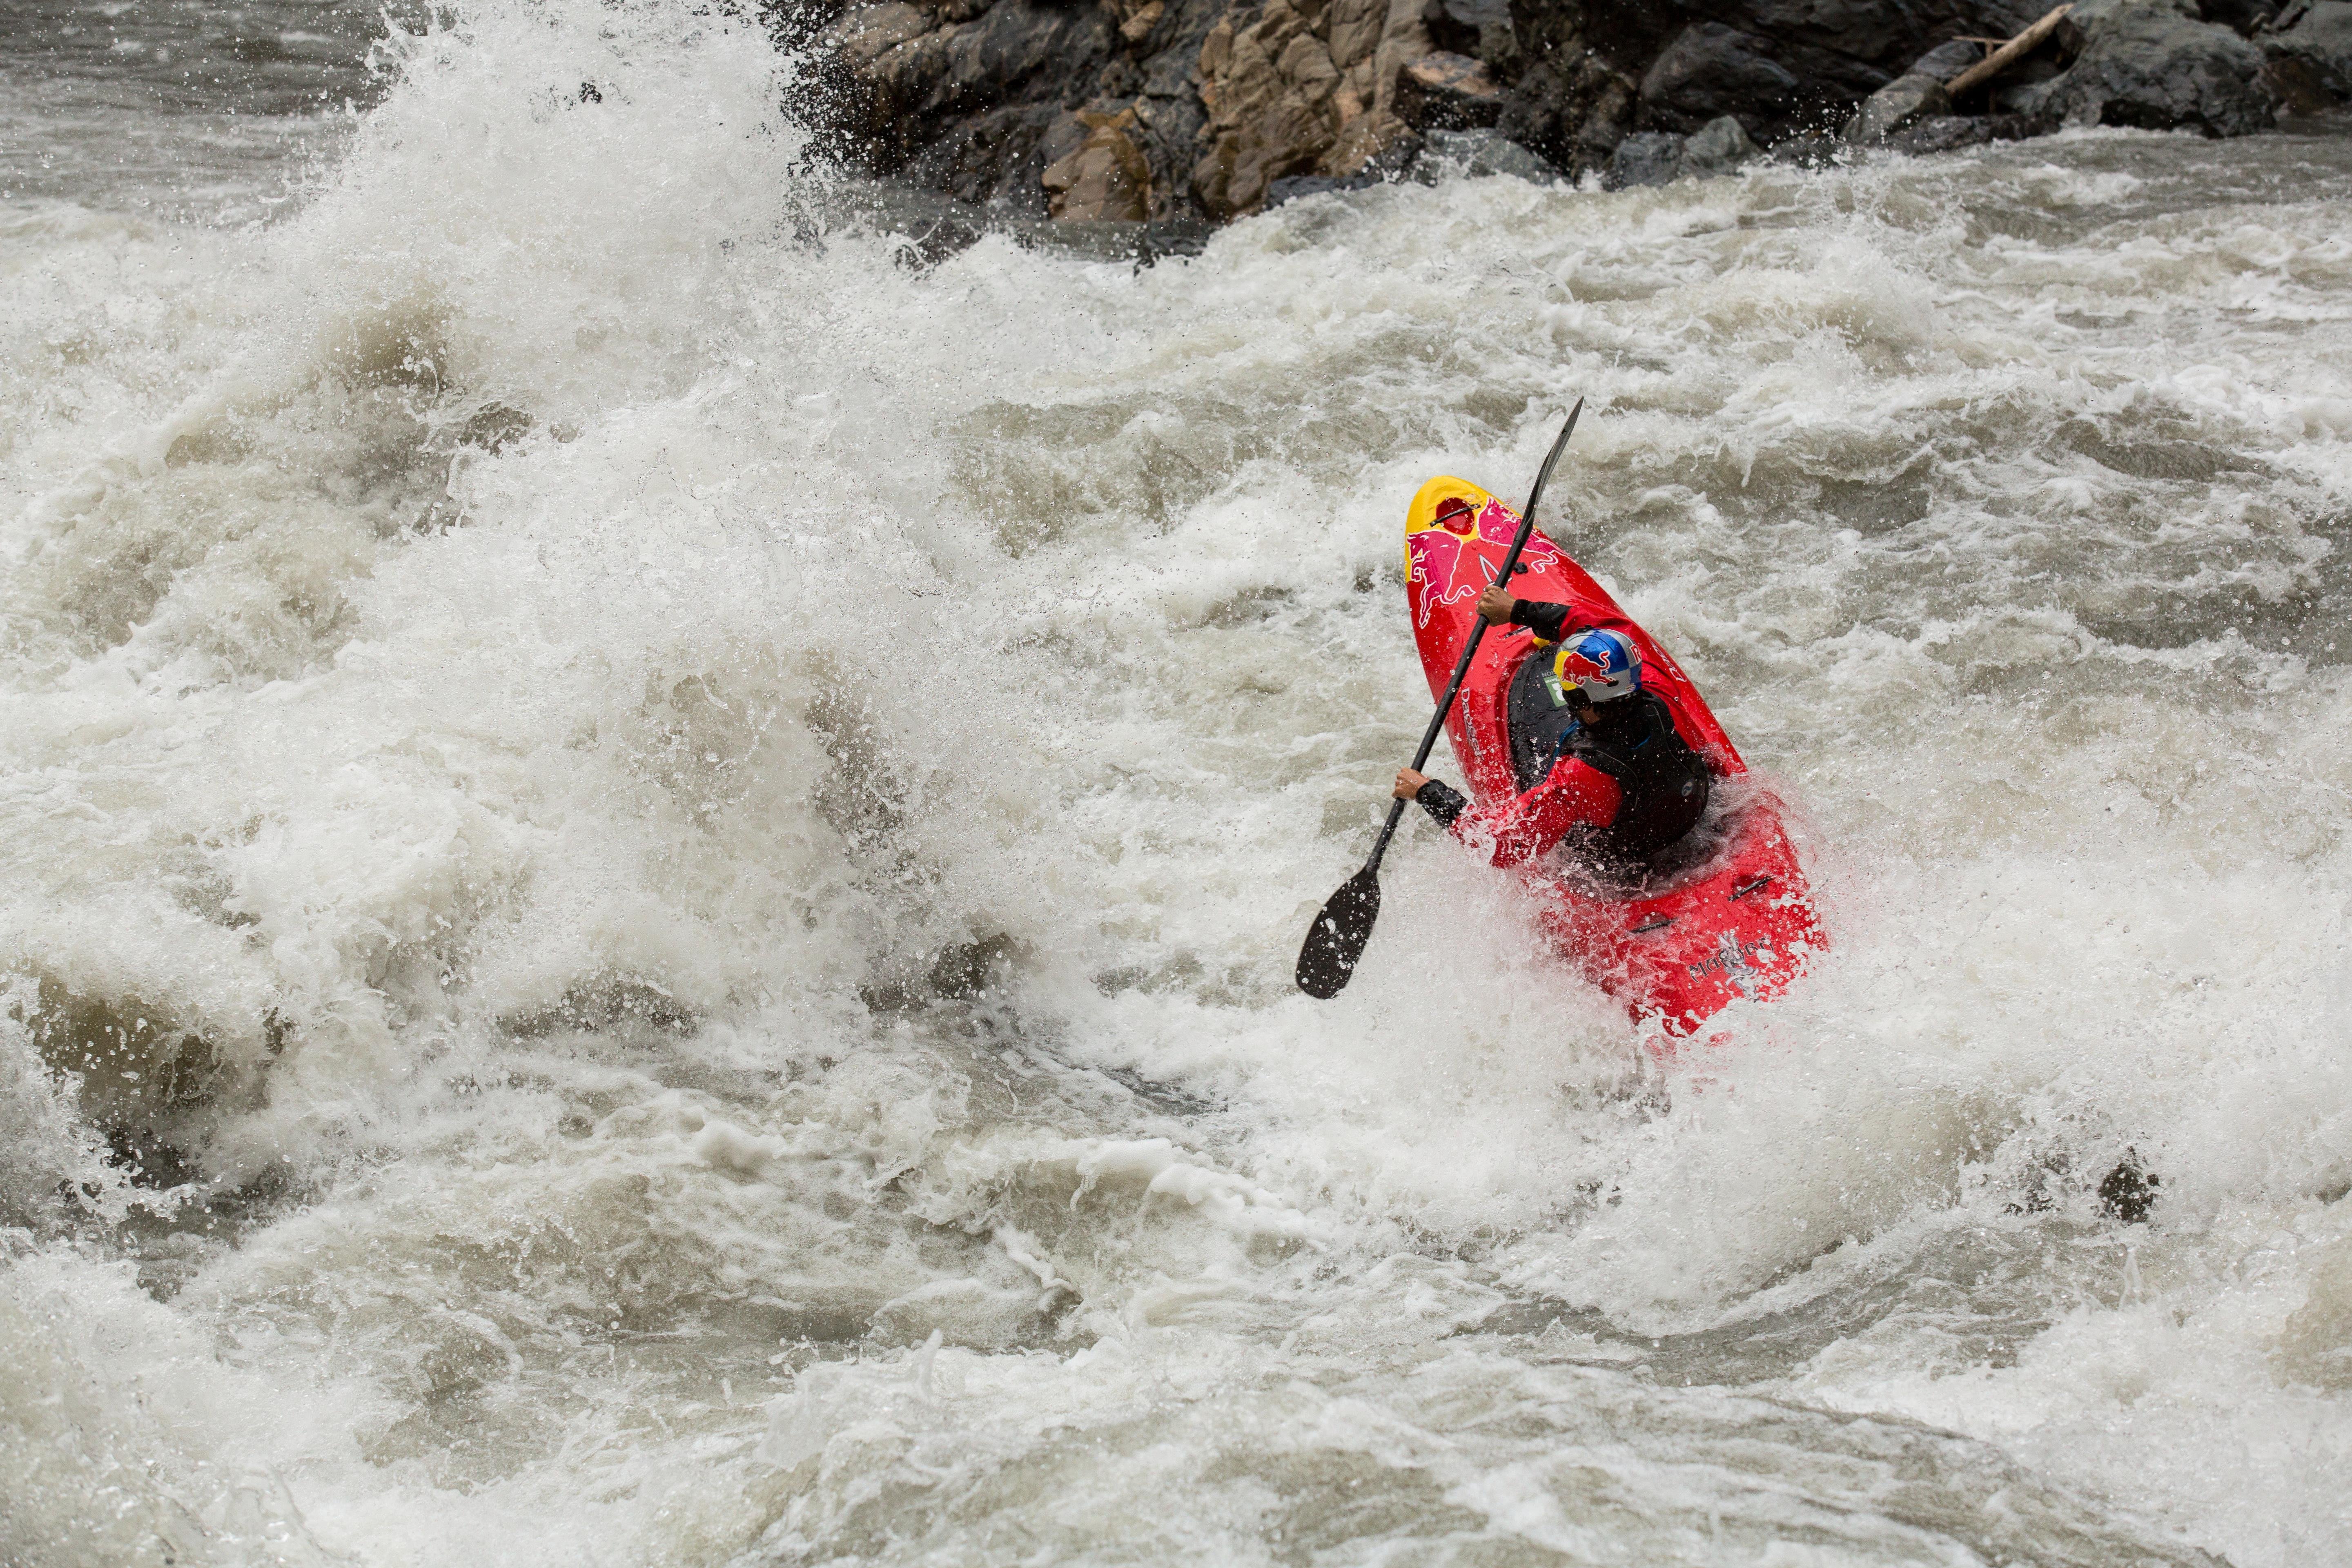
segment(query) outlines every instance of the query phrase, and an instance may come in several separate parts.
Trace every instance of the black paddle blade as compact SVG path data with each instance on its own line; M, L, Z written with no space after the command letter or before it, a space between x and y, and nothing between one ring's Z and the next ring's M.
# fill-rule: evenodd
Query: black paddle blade
M1368 865L1332 895L1312 924L1301 950L1296 970L1296 981L1301 990L1318 1000L1331 999L1347 986L1376 922L1381 906L1381 891L1376 865Z

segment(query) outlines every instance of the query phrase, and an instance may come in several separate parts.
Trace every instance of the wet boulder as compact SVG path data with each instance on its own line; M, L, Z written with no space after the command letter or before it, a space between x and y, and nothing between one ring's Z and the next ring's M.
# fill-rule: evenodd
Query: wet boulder
M1718 22L1704 20L1685 27L1659 53L1641 79L1640 97L1644 117L1656 124L1688 130L1738 110L1792 103L1803 94L1804 82L1778 58L1780 53L1769 41Z
M1903 73L1906 64L1921 58L1939 33L2020 29L2039 15L2035 0L1965 0L1931 6L1894 0L1839 0L1834 5L1798 0L1740 0L1740 4L1701 6L1703 17L1680 27L1654 55L1641 79L1641 129L1690 132L1723 115L1736 116L1751 134L1769 142L1844 123L1857 104Z
M1982 43L1975 40L1951 40L1938 45L1915 61L1904 74L1927 77L1947 86L1983 60L1987 52Z
M2299 0L2278 16L2274 29L2261 38L2269 85L2285 106L2298 112L2311 112L2352 100L2352 0Z
M1707 123L1685 140L1682 149L1681 173L1695 178L1730 174L1760 155L1760 151L1736 117L1726 115Z
M1981 145L1995 139L1990 117L1944 114L1916 119L1885 137L1884 144L1894 150L1916 155L1948 152L1973 145Z
M1492 128L1500 117L1504 97L1482 61L1441 49L1404 64L1397 74L1392 102L1397 118L1416 130Z
M1843 134L1846 141L1858 144L1876 143L1920 120L1950 116L1953 103L1943 82L1923 74L1906 74L1874 92L1847 123Z
M1686 137L1668 132L1643 132L1629 136L1619 144L1609 168L1608 184L1613 188L1664 184L1680 178L1703 178L1728 174L1765 155L1736 117L1720 116Z
M1523 146L1489 129L1457 132L1433 130L1427 136L1424 151L1413 172L1416 178L1431 183L1446 174L1471 177L1508 176L1544 185L1558 183L1561 173L1552 164Z
M1904 75L1872 94L1846 124L1843 134L1848 142L1868 144L1883 142L1921 121L1952 117L1954 108L1948 85L1984 57L1980 43L1955 40L1938 46L1913 63Z
M1570 33L1564 40L1544 40L1542 55L1530 61L1506 91L1503 110L1495 129L1572 174L1606 165L1615 146L1633 126L1637 107L1638 82L1583 46L1581 34Z
M2273 127L2275 101L2263 83L2263 52L2226 26L2202 22L2190 0L2083 0L2070 19L2081 29L2082 46L2072 66L2046 87L2035 106L2074 124L2105 124L2155 130L2190 129L2215 137L2244 135Z
M1665 185L1681 174L1685 137L1669 132L1638 132L1625 137L1614 151L1608 172L1608 183L1612 188Z
M1774 142L1763 154L1765 161L1779 165L1809 169L1819 169L1833 166L1845 148L1842 140L1815 134L1797 134Z

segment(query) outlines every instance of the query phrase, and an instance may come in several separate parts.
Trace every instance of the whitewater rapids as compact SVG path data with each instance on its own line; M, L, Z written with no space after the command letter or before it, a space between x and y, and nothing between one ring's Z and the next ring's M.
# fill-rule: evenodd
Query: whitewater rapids
M1297 203L1148 268L997 236L936 265L848 203L777 108L791 67L757 31L678 5L484 0L377 44L261 5L333 90L325 108L116 92L126 51L12 56L0 82L0 1562L16 1564L1514 1563L2352 1563L2352 140L2087 135L1615 195L1469 179ZM1685 662L1752 763L1794 802L1836 952L1786 1001L1727 1014L1723 1044L1663 1062L1609 999L1548 960L1505 889L1424 823L1390 858L1384 920L1350 990L1317 1005L1288 983L1306 919L1357 863L1429 710L1402 605L1402 509L1436 471L1518 494L1572 399L1589 406L1543 519ZM2149 1223L2117 1225L2095 1189L2127 1152L2162 1178Z

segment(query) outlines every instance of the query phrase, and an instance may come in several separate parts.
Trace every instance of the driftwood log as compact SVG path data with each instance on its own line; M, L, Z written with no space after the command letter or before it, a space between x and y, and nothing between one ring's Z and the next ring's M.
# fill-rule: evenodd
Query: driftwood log
M2072 4L2061 4L1948 83L1946 90L1955 101L1969 90L1990 81L2034 50L2052 35L2072 9Z

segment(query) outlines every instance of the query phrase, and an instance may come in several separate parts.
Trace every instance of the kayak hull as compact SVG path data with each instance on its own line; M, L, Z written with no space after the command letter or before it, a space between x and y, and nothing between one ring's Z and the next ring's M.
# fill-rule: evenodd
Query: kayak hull
M1570 604L1572 624L1620 631L1641 649L1644 688L1666 698L1685 740L1706 757L1717 783L1707 819L1637 886L1604 880L1559 852L1517 872L1536 900L1539 925L1551 946L1641 1019L1673 1036L1688 1036L1734 1001L1779 996L1827 945L1780 800L1751 777L1729 738L1677 662L1577 563L1538 531L1531 533L1508 591L1520 599ZM1405 541L1408 607L1433 697L1441 697L1476 622L1473 605L1479 592L1497 580L1520 520L1514 508L1468 481L1443 476L1422 487L1408 514ZM1445 726L1469 794L1481 808L1498 807L1517 795L1507 715L1510 683L1536 643L1525 627L1491 628L1481 643Z

